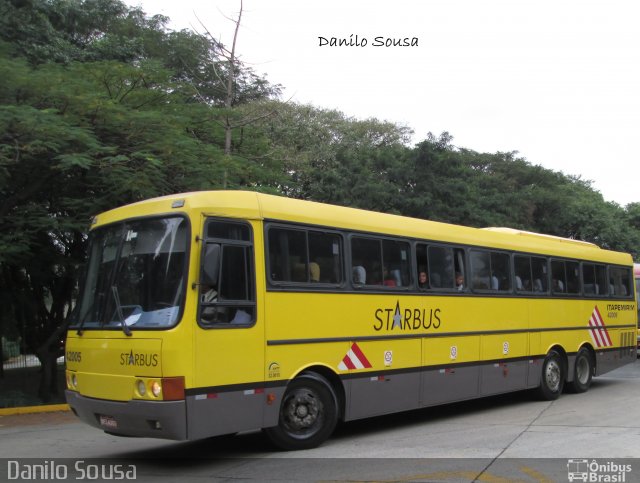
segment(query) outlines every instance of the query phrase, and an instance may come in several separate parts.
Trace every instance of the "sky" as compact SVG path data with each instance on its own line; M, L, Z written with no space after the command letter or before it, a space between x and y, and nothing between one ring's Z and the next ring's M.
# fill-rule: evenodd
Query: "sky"
M338 110L353 118L375 118L411 127L416 144L430 133L450 132L455 146L481 152L516 152L530 163L593 181L592 185L605 199L623 205L640 201L640 154L635 145L640 135L640 29L637 25L640 8L634 0L300 0L246 0L236 49L241 59L271 82L284 86L282 99ZM141 6L148 15L160 13L171 18L172 29L193 28L202 31L202 24L225 44L231 44L234 24L229 18L236 18L241 0L125 0L130 6ZM387 39L406 39L410 46L375 46ZM331 46L331 39L345 39L348 46Z

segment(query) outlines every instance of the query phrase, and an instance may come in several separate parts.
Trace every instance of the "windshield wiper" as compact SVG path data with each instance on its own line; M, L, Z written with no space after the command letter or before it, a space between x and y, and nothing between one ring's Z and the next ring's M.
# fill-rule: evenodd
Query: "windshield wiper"
M84 316L81 317L80 322L77 328L77 335L81 336L83 333L82 329L84 325L84 324L88 319L92 309L95 303L95 299L91 304L88 309L85 313Z
M121 324L122 329L126 336L130 336L132 335L130 330L128 326L126 325L124 317L117 287L113 284L111 288L116 307L116 312L118 317Z

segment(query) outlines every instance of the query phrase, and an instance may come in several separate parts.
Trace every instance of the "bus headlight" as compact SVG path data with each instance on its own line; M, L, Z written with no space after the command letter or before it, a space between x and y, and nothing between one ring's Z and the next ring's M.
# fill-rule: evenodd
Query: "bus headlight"
M156 397L156 398L160 396L162 389L161 385L159 382L155 381L151 384L151 391L154 397Z
M142 397L144 397L146 393L146 387L144 381L140 380L139 379L136 383L136 386L138 394Z

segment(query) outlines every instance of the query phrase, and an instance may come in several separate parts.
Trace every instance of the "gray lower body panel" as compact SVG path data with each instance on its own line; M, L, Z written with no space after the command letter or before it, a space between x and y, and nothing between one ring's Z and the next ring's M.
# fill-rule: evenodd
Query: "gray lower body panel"
M278 425L279 405L285 390L285 386L262 391L248 390L239 390L193 396L188 396L186 401L189 439L196 439L257 429ZM267 396L271 396L272 404L267 403Z
M345 381L345 391L348 403L345 409L345 420L361 418L413 409L417 407L419 400L420 372L414 372L379 376L375 374L370 374L366 377L349 379Z
M536 388L540 384L544 357L539 356L525 359L473 364L455 365L448 367L424 368L420 371L404 373L391 373L380 375L369 373L365 376L357 378L353 377L343 380L346 389L347 401L345 420L350 420L449 403L498 394ZM596 356L596 375L600 375L637 360L634 346L619 349L599 351ZM573 381L576 355L568 355L567 360L567 382Z
M426 370L422 373L422 397L420 406L425 407L445 403L469 399L478 397L479 391L479 378L480 370L479 366L461 366L457 367L441 368Z
M596 376L598 376L611 371L617 368L632 362L635 362L637 358L637 353L635 347L623 347L623 348L607 350L598 352L596 358Z

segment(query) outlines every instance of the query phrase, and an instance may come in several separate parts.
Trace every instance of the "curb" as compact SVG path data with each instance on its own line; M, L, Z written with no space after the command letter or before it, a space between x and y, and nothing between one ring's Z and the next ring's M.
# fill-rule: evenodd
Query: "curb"
M18 415L25 414L29 414L49 412L69 411L70 409L68 404L59 404L55 405L33 406L26 407L0 408L0 416Z

